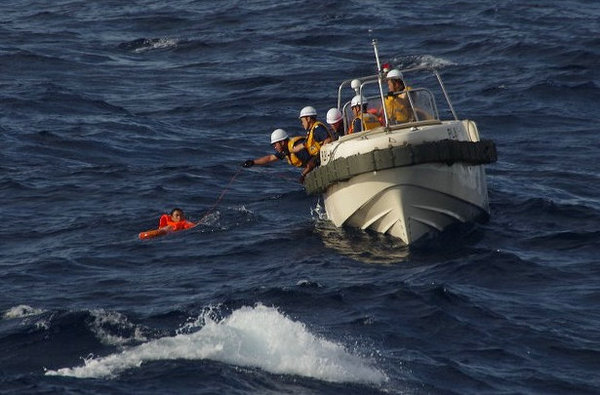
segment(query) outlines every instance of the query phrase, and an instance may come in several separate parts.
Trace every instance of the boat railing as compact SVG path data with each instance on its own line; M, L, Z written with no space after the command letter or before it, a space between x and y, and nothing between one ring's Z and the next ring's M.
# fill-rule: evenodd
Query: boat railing
M342 99L343 95L342 92L343 88L347 86L351 87L352 81L360 81L361 85L369 82L374 83L378 82L378 75L370 75L368 76L360 77L342 81L338 89L338 93L337 108L340 109L342 108Z
M436 101L435 96L430 88L416 85L400 93L406 100L412 114L408 123L432 119L441 119L439 113ZM366 94L365 92L374 91L369 87L375 85L379 86L379 75L370 75L362 77L346 80L339 85L338 92L338 108L344 115L344 125L347 130L351 118L347 115L352 113L348 111L349 101L342 105L344 93L344 88L348 86L354 91L354 94L359 94L368 99L370 110L374 107L371 103L377 102L381 103L383 99L380 94ZM398 70L403 74L405 85L410 86L410 76L418 74L423 75L427 72L432 73L435 78L437 85L445 100L447 107L454 120L458 119L441 77L436 68L431 66L418 66ZM388 115L381 106L380 116L386 126L390 126L395 125L395 121L386 119ZM421 82L418 78L414 82Z
M410 114L406 122L401 122L408 124L429 120L440 120L433 93L428 88L418 88L416 89L409 89L398 93L400 100L404 100L409 110ZM367 103L367 112L371 113L379 118L380 122L385 123L383 111L383 105L379 95L365 96L361 90L361 96L365 98ZM343 106L341 111L343 115L344 129L348 130L350 124L354 118L354 114L350 108L351 101L347 101ZM390 119L385 126L394 126L400 124L393 119Z

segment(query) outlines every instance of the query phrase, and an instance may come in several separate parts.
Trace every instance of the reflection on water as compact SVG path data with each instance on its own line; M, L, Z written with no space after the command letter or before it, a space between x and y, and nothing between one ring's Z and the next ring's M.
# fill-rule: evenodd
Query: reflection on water
M406 262L408 260L410 252L409 247L398 238L374 232L364 231L353 228L338 228L330 221L326 219L317 219L315 226L315 231L320 235L322 240L326 247L336 250L340 254L364 263L391 264Z

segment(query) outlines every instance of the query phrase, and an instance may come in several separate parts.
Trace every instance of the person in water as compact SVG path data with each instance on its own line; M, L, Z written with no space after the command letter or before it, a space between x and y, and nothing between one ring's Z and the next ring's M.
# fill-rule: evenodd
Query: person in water
M172 231L177 231L191 228L195 226L195 224L185 219L184 212L179 208L175 208L171 211L170 215L164 214L160 217L159 224L159 229L171 230Z
M271 144L276 153L268 155L255 159L246 160L241 166L248 168L257 165L265 165L280 160L287 159L288 163L296 167L303 168L299 182L303 184L305 176L316 166L316 158L310 155L304 145L306 137L298 136L290 138L285 130L281 129L275 129L271 135Z

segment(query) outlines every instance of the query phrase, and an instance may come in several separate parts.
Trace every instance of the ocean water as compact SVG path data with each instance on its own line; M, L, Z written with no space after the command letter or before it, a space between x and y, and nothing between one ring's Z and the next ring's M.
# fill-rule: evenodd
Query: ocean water
M471 393L600 393L600 168L600 5L592 1L438 1L394 4L378 1L156 1L8 0L0 3L0 212L6 221L0 231L0 393L353 393L464 394ZM462 226L410 250L393 238L353 229L337 229L324 218L319 198L305 194L295 169L283 163L241 170L242 161L270 153L269 133L279 126L299 135L298 111L312 104L322 117L335 103L339 82L374 72L371 38L377 38L381 57L401 66L432 65L439 67L459 117L477 121L482 137L495 140L500 160L487 168L491 215L487 223ZM189 231L147 241L137 240L138 232L156 227L160 214L181 206L189 218L203 224Z

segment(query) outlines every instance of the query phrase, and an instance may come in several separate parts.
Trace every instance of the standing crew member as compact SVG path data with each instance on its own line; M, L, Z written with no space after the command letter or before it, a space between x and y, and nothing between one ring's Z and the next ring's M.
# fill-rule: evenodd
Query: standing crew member
M256 165L265 165L280 160L287 159L288 163L296 167L303 168L299 182L303 184L305 176L316 166L316 158L310 155L308 151L304 147L305 137L298 136L290 138L285 130L281 129L275 129L271 135L271 144L276 153L253 159L247 160L241 165L247 168Z
M405 90L411 89L405 86L402 74L398 69L393 69L386 74L386 76L388 87L388 92L384 104L390 124L396 124L408 122L412 120L410 108L410 104L407 99ZM380 121L383 119L383 113L382 111Z
M381 126L381 124L375 115L367 112L367 108L368 100L359 95L353 97L351 104L351 108L353 113L355 117L352 122L348 130L348 134L356 133L372 129Z

